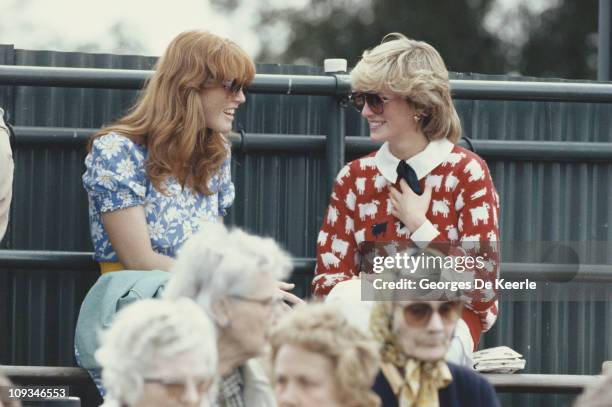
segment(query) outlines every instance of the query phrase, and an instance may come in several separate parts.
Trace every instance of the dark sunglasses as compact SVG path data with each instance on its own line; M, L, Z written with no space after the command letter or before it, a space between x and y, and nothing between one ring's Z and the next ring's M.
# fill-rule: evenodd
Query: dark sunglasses
M384 105L392 100L385 98L377 94L373 93L354 92L349 96L350 101L355 108L361 113L366 103L367 103L372 112L378 115L382 114L384 111Z
M235 95L242 91L244 92L245 91L245 87L235 79L233 80L229 80L225 82L222 84L225 90Z
M435 310L432 304L426 302L420 303L413 303L403 307L403 313L405 321L409 326L421 327L427 325L434 312L438 313L445 324L456 322L461 316L463 308L463 301L448 301L446 302L442 302Z

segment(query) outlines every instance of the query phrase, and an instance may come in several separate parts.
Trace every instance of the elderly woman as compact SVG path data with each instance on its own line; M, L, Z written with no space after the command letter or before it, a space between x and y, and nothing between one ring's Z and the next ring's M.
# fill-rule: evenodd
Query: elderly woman
M400 34L389 34L379 46L365 52L351 74L353 93L350 100L368 122L371 140L384 143L377 151L347 164L338 174L325 219L318 237L316 271L312 284L314 295L325 296L337 283L358 277L362 242L410 241L422 248L450 244L452 249L474 256L488 254L486 268L477 271L477 278L492 280L497 276L498 256L495 243L499 240L498 221L498 196L485 161L477 155L457 145L461 135L461 126L451 98L447 68L439 54L430 44L409 39ZM488 330L495 322L497 314L495 294L492 290L474 296L466 305L457 329L459 346L469 357L478 344L481 332Z
M269 330L279 308L283 305L276 281L287 277L292 266L290 257L271 239L251 235L239 229L227 230L222 224L209 224L199 233L190 238L180 251L170 280L164 293L164 298L171 299L187 297L195 300L215 322L218 334L219 370L222 380L218 397L213 403L222 406L245 406L252 407L276 405L270 385L262 366L255 358L263 354L268 344Z
M493 407L499 404L492 386L482 377L470 369L445 362L444 358L463 308L463 302L459 300L451 301L404 301L382 302L376 304L371 316L371 329L374 336L379 342L382 360L381 371L376 380L374 389L381 398L383 407Z
M275 327L271 336L273 370L276 394L279 407L377 407L380 403L379 398L370 390L379 367L379 360L375 342L368 336L348 323L336 306L328 304L311 304L298 308L284 317Z
M217 365L217 352L214 326L210 320L193 301L185 299L174 302L155 300L143 300L130 305L120 312L110 328L103 333L104 345L96 352L96 356L102 367L102 379L107 392L103 406L108 407L121 406L136 407L177 406L194 407L199 406L212 384L216 373Z

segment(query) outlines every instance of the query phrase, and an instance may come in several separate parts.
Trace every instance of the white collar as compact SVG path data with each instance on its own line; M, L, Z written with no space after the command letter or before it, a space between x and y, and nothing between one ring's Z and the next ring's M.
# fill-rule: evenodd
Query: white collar
M409 159L404 161L414 169L419 180L423 178L446 159L454 148L454 144L447 139L443 138L438 140L430 141L424 150ZM380 173L390 182L394 184L397 179L397 166L400 160L390 152L388 142L385 142L376 153L375 158L375 163Z

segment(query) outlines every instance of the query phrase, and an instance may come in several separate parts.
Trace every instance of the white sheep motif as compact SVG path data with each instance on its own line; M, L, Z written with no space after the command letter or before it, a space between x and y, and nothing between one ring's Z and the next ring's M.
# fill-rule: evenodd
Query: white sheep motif
M425 181L425 185L434 188L436 192L440 190L442 183L442 181L443 175L428 175Z
M484 187L483 188L473 193L470 198L472 201L477 199L481 197L486 195L487 191L487 189L488 188Z
M472 220L472 225L477 226L481 221L484 225L488 224L489 214L490 205L486 202L479 206L474 208L470 208L470 212Z
M458 178L451 174L450 174L446 177L445 184L445 191L448 192L454 191L454 190L458 184Z
M345 233L347 234L353 231L354 231L354 221L349 215L345 216Z
M354 211L355 210L356 196L352 190L350 188L345 198L345 202L348 209L352 211Z
M347 277L344 273L340 272L341 273L327 274L322 274L324 282L323 282L322 286L325 287L332 287L336 285L338 283L347 279Z
M462 236L461 240L462 246L464 249L468 250L472 249L477 251L480 250L480 234L476 234L474 235L468 235Z
M410 232L407 227L400 222L395 222L396 234L398 236L405 236L407 239L410 235Z
M354 233L356 243L358 245L365 241L365 229L362 229Z
M496 252L498 251L498 242L497 235L495 231L492 230L487 233L487 237L489 240L492 250Z
M452 168L464 158L466 157L465 153L461 152L462 153L450 153L447 159L443 162L442 166L444 167L450 164Z
M334 226L338 218L338 210L334 206L330 206L327 216L327 222L332 226Z
M358 204L359 210L359 214L361 221L365 220L366 216L372 218L370 219L375 219L378 209L378 205L381 203L377 200L373 200L373 201L368 203L362 204Z
M458 232L457 228L453 225L447 225L445 229L447 232L447 236L450 242L455 242L459 240Z
M357 191L359 195L363 195L365 192L365 186L366 178L360 177L356 179L356 185Z
M325 267L325 268L329 268L330 266L334 267L338 267L340 263L340 259L339 259L332 253L328 252L321 254L321 258Z
M458 195L455 203L455 207L456 211L460 211L464 206L465 205L463 197L463 191L465 190L461 190L461 191Z
M327 233L322 230L321 230L318 235L317 240L317 244L321 245L319 246L323 246L326 244L328 236L328 233Z
M449 206L450 204L448 200L444 199L442 200L433 200L432 203L432 215L436 215L440 213L442 214L444 218L447 218L450 210Z
M359 163L361 171L362 170L364 170L369 167L370 168L376 168L375 158L376 157L372 156L371 157L367 157L359 159Z
M338 236L334 235L332 237L332 244L331 248L332 252L338 254L339 258L342 259L345 257L349 246L348 242L338 238L336 237Z
M472 182L484 179L485 176L484 171L482 167L476 160L477 159L472 159L466 166L463 172L466 173L470 172L470 176L468 180L470 182Z
M336 180L338 184L343 185L344 182L343 179L344 178L350 175L350 167L347 165L340 170L337 176Z
M388 183L383 175L377 175L373 177L374 183L374 187L376 188L377 192L381 192L387 185Z

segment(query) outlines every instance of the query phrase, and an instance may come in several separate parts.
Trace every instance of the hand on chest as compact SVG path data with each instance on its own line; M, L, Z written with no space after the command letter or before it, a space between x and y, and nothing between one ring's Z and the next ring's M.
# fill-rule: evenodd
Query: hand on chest
M366 177L356 178L355 191L349 190L346 197L347 208L354 210L353 223L352 227L357 237L362 237L366 240L402 240L410 238L410 231L392 214L393 206L390 197L390 188L398 188L397 184L393 187L382 175L376 175L370 178ZM420 190L424 191L427 186L432 188L431 197L426 215L428 220L440 231L448 231L454 237L458 220L458 211L463 207L463 191L457 191L458 179L453 173L445 174L435 174L430 174L418 181Z

